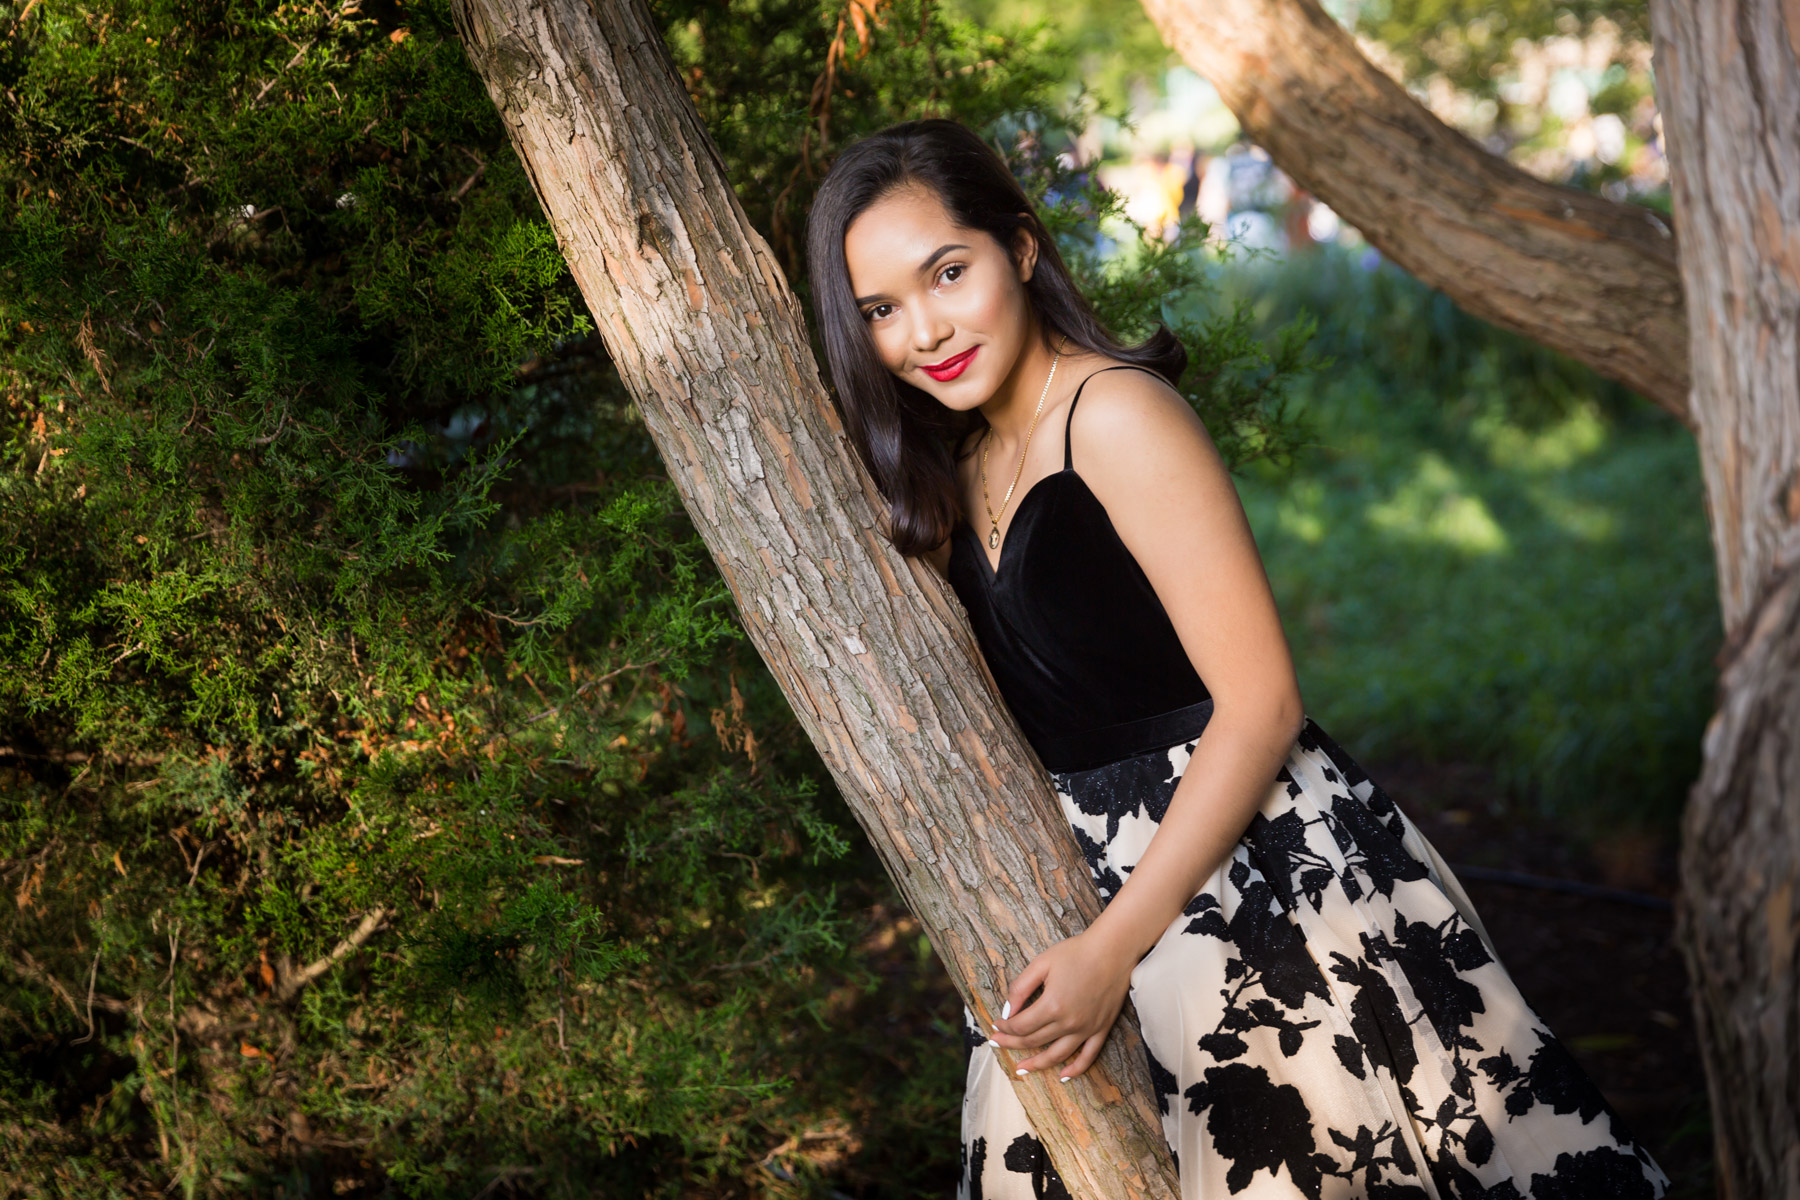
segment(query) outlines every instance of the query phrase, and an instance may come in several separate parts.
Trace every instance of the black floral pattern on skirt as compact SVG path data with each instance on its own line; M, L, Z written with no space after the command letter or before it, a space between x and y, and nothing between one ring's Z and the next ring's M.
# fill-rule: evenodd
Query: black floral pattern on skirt
M1308 717L1270 793L1229 857L1133 970L1130 994L1144 1032L1147 1063L1185 1200L1364 1197L1389 1200L1660 1200L1670 1183L1574 1059L1524 1002L1451 869L1385 793ZM1197 743L1186 742L1085 771L1052 775L1059 797L1104 903L1115 895L1150 841ZM1068 1195L972 1012L964 1011L968 1071L963 1106L961 1200L1041 1199Z

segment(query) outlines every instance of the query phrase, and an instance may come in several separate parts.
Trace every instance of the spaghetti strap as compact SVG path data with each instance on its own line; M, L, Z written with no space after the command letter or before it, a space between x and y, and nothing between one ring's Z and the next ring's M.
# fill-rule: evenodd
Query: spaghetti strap
M1166 378L1152 369L1132 364L1123 364L1099 369L1092 373L1078 386L1077 391L1071 400L1065 419L1065 457L1064 470L1072 470L1072 456L1070 430L1074 408L1086 383L1094 376L1107 371L1119 369L1128 369L1144 371L1160 379Z

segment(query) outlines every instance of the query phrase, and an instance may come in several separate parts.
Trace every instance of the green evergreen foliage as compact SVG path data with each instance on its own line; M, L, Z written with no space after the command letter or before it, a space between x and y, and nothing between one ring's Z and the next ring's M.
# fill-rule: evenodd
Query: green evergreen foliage
M1027 24L1051 14L1060 38L1074 55L1072 77L1094 93L1111 115L1124 118L1144 89L1160 89L1164 70L1181 62L1180 57L1166 45L1139 0L1083 0L1081 4L1053 5L1041 0L945 0L952 10L983 25Z
M731 604L598 340L519 164L438 0L257 5L241 0L102 0L90 6L0 4L0 451L0 869L13 900L0 931L0 1176L17 1196L628 1195L803 1186L768 1151L812 1128L844 1129L839 1175L872 1196L937 1193L954 1161L960 1054L953 1013L893 1035L866 1025L874 994L915 1011L929 956L735 619ZM1038 191L1112 321L1142 330L1164 297L1201 283L1191 259L1151 245L1121 267L1098 257L1093 222L1111 201L1050 159L1070 116L1051 101L1057 47L1043 29L1008 37L952 21L926 2L665 2L670 43L750 212L791 267L805 206L834 146L897 118L947 111L993 131ZM1189 389L1236 460L1279 455L1294 435L1280 396L1304 360L1302 336L1264 350L1241 317L1188 327L1196 364Z

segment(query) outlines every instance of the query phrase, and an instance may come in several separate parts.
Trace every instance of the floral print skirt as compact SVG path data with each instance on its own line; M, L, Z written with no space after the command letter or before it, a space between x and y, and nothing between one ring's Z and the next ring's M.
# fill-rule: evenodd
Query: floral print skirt
M1368 1197L1372 1200L1658 1200L1671 1183L1570 1054L1524 1001L1451 869L1390 798L1308 717L1265 802L1230 855L1132 971L1130 990L1183 1200ZM1056 790L1104 902L1117 892L1156 830L1197 742L1189 741L1085 771L1053 774ZM1006 1069L965 1007L968 1070L962 1112L962 1200L1062 1197L1068 1194L1027 1120Z

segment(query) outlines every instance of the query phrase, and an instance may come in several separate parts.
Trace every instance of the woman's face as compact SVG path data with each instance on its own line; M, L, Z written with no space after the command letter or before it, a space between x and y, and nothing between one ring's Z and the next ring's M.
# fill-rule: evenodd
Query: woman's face
M970 410L991 398L1012 372L1034 328L1025 286L1035 265L1036 239L1020 231L1017 263L990 234L958 226L934 192L922 185L906 185L887 194L858 215L846 230L844 248L854 297L882 362L895 375L953 409Z

